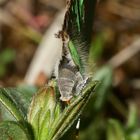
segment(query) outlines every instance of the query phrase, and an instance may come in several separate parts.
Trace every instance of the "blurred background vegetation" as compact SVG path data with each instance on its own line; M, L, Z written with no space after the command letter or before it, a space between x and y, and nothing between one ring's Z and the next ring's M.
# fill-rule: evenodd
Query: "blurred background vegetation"
M89 52L89 61L94 67L94 79L98 79L100 83L96 90L95 97L90 99L89 103L81 116L81 125L78 134L76 134L75 125L73 127L62 139L94 140L140 140L140 125L139 123L140 113L139 109L140 105L140 31L140 0L101 0L97 3L94 21L92 39L92 43ZM40 44L42 38L54 21L56 16L65 6L65 0L9 0L0 0L0 87L16 86L21 88L21 85L29 84L24 80L27 72L28 72L29 66L36 51ZM40 72L35 86L45 85L48 76L41 72ZM30 90L34 91L34 89L24 86L24 90L28 91ZM43 65L47 65L47 62Z

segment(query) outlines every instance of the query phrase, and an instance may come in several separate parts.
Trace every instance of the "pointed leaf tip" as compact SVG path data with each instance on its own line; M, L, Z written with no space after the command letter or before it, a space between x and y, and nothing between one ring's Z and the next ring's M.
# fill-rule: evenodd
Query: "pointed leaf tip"
M55 95L54 93L55 91L53 87L48 87L50 86L46 87L45 87L39 90L37 94L34 96L29 109L28 118L29 123L32 125L34 132L35 136L35 140L36 139L40 138L40 140L44 140L48 138L49 134L49 132L51 129L52 124L58 116L59 115L61 111L60 112L60 107L56 101Z

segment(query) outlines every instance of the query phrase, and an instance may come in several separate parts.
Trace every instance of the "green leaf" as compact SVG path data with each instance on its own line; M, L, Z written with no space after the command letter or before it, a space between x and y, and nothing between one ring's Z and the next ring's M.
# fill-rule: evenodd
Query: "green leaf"
M94 76L94 80L95 79L99 81L100 81L100 82L97 87L96 90L97 93L95 99L94 105L93 105L95 110L98 111L101 109L107 98L109 88L111 87L112 83L112 68L108 66L105 66L103 67L98 70L97 71Z
M127 125L128 133L131 131L135 130L137 128L138 124L137 125L138 119L138 115L136 107L137 106L133 103L132 102L129 106L129 111Z
M20 85L15 89L19 92L17 93L20 97L21 95L21 97L23 101L22 100L23 105L27 105L25 106L26 110L27 110L31 101L33 95L37 92L38 88L34 86L26 85Z
M97 82L95 81L90 81L83 90L79 96L78 96L74 99L73 100L65 109L62 113L59 119L56 123L55 126L56 126L53 131L53 132L52 136L53 134L52 140L56 140L63 136L63 135L71 126L74 122L79 116L83 110L85 106L90 98L97 84Z
M100 60L101 54L102 56L103 49L105 42L104 36L101 34L97 35L96 37L92 42L90 47L88 59L89 59L89 63L93 63L94 60L94 62L97 61L99 58Z
M68 47L69 47L71 55L73 59L73 60L77 67L78 66L79 67L79 71L82 73L84 73L83 69L83 65L80 57L75 46L74 45L72 41L69 41Z
M32 94L28 94L24 92L22 92L20 88L19 90L15 88L0 88L0 101L8 111L12 114L14 118L18 121L26 119L26 116L29 104L30 104L30 100L32 96Z
M15 117L12 115L2 103L0 103L0 111L1 121L16 121Z
M0 124L0 140L20 140L18 139L23 140L29 140L28 137L28 136L25 132L21 125L15 122L10 121L6 121L1 123Z
M19 103L16 102L16 98L15 100L14 98L10 96L9 91L10 93L10 90L4 89L1 88L0 91L0 101L8 110L15 118L17 121L24 120L24 115L25 117L24 111L21 111L23 110L19 107Z
M111 119L108 121L107 132L107 140L125 140L125 137L124 130L121 125L117 120Z
M98 82L92 81L84 88L84 89L80 95L75 98L72 99L71 103L66 106L64 110L62 110L60 104L56 99L56 95L58 95L59 94L55 92L58 92L54 86L51 86L45 87L39 90L37 94L33 97L32 103L31 103L28 115L28 122L32 125L34 132L35 136L35 140L56 140L60 138L70 127L79 116L84 107L87 103L91 95L93 90L95 87L97 83Z
M61 110L60 112L61 109L59 105L59 103L57 103L54 93L54 88L52 87L45 87L41 89L40 89L36 95L34 95L32 102L29 109L28 118L29 123L32 125L34 132L35 136L35 140L48 140L49 134L52 128L52 125L60 114Z
M128 133L126 137L126 140L140 140L140 129L138 127L135 131L131 132Z

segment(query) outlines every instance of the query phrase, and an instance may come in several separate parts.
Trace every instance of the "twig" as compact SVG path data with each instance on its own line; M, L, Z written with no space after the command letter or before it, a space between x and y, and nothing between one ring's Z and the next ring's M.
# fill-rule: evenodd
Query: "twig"
M108 65L109 64L114 68L118 67L123 64L129 59L135 55L140 51L140 38L137 39L131 44L126 48L117 54L112 58L108 61Z

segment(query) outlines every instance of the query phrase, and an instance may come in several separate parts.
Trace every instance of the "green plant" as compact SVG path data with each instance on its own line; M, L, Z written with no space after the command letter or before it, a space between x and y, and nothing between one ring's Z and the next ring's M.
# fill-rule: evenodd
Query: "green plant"
M67 9L62 30L57 36L62 39L64 52L67 52L68 56L64 53L63 55L64 57L60 63L58 72L59 74L58 79L53 80L52 78L47 86L41 88L35 95L31 90L30 94L25 90L9 88L0 88L0 95L1 109L4 111L1 115L4 121L0 125L0 132L2 133L1 140L11 139L18 140L19 138L25 140L56 140L63 136L65 132L69 129L74 122L79 116L88 102L98 82L93 80L91 75L88 74L88 66L85 66L85 61L87 61L86 57L83 61L81 47L87 49L86 46L91 43L89 38L91 35L90 31L92 27L91 24L93 17L92 13L92 18L89 15L90 21L87 17L87 13L92 12L92 7L88 0L70 0L67 4ZM63 80L71 81L66 73L62 72L67 69L68 72L73 74L76 70L76 74L78 74L72 82L68 82L67 89L63 90L66 86L60 83L60 81ZM75 83L69 91L66 90L71 86L70 83ZM94 7L97 1L91 1ZM68 63L65 59L70 61L73 63ZM8 111L12 116L7 115ZM90 25L87 30L86 25ZM84 35L87 33L88 37ZM90 9L86 9L87 6ZM61 93L61 98L59 97Z
M84 107L88 101L92 93L92 92L96 85L96 82L91 82L85 87L80 96L78 96L72 100L70 104L63 109L62 109L59 101L57 101L55 94L58 94L54 82L51 86L40 89L38 93L34 95L31 103L30 108L29 104L31 96L23 92L19 92L18 90L14 89L1 89L0 92L0 100L1 102L7 109L12 115L12 118L16 119L14 120L16 121L10 121L2 122L0 125L0 129L2 133L2 139L7 139L10 137L16 140L20 137L25 140L25 138L28 139L33 139L38 140L36 139L45 140L43 139L52 140L59 139L67 130L79 116ZM18 136L16 135L17 131L19 131Z

